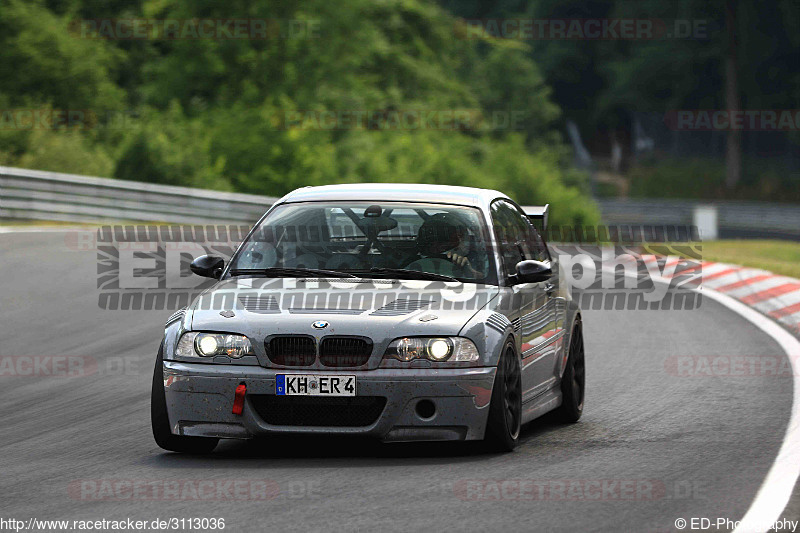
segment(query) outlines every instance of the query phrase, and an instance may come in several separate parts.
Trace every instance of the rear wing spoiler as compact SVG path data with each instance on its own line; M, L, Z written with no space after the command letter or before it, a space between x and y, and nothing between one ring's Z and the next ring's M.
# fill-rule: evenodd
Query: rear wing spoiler
M524 206L523 210L528 219L538 228L540 228L543 233L547 228L549 209L549 204L545 204L544 206Z

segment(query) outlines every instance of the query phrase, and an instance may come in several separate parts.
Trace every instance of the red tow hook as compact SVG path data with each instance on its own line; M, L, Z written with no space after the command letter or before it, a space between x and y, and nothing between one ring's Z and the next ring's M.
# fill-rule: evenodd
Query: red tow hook
M246 386L243 382L242 384L238 385L235 391L234 403L233 404L232 413L237 415L241 415L243 411L244 404L246 392Z

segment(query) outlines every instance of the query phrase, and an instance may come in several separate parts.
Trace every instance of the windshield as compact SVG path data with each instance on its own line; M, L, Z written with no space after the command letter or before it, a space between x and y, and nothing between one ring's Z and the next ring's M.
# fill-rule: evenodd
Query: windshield
M256 270L272 269L273 273L282 271L276 269L309 269L352 273L364 277L381 277L403 279L436 279L419 273L435 274L464 282L496 284L496 274L485 222L480 211L475 208L448 205L393 202L341 202L321 203L280 204L267 216L244 243L233 260L230 271L234 274L257 274Z

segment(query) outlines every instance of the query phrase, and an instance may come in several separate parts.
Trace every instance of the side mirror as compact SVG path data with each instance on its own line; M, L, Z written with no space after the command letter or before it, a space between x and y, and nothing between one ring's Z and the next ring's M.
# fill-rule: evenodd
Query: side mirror
M524 260L516 264L516 282L521 283L530 283L546 281L551 277L553 273L549 264L533 260Z
M224 265L224 259L215 256L203 255L193 260L190 265L190 268L193 273L200 276L218 279L223 271Z

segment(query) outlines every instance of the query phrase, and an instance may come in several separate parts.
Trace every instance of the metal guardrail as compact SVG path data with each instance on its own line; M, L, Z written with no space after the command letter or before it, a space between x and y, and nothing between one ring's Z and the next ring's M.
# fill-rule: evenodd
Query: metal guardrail
M0 218L60 221L83 223L103 223L124 221L181 224L253 224L277 199L273 197L215 191L7 167L0 166ZM696 201L636 199L598 199L604 223L608 225L671 225L686 226L697 225L697 209L712 205L716 210L717 225L720 237L776 237L800 240L800 206L794 205L753 202L722 201L709 203Z
M707 202L682 200L624 199L597 199L604 224L612 225L669 225L698 226L698 211L709 208L716 211L716 222L718 235L722 238L743 237L751 237L755 238L770 237L800 240L800 205L739 201L719 201Z
M100 223L124 221L181 224L254 224L277 199L270 197L189 188L33 170L0 166L0 218L58 221L82 223Z

